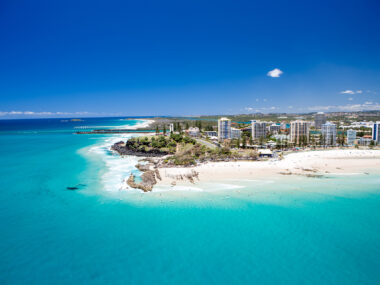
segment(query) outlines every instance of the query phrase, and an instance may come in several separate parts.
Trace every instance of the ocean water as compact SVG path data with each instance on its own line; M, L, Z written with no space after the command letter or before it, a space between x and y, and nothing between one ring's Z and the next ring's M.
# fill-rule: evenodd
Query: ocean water
M132 171L138 173L134 166L137 160L133 157L121 159L108 151L113 142L133 135L76 135L72 133L79 128L114 128L122 125L132 128L144 122L140 120L123 121L118 118L93 118L80 122L64 121L57 119L0 121L0 284L380 284L380 175L376 173L344 176L332 176L327 179L288 177L265 180L226 181L222 183L200 183L182 191L158 191L151 193L124 190L123 180ZM74 192L66 187L79 187Z

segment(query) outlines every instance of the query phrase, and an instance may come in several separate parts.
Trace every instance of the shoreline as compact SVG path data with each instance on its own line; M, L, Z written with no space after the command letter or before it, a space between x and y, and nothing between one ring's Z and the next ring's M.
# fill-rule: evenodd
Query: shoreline
M189 186L193 187L198 183L209 183L225 182L229 180L243 180L252 179L269 180L286 176L303 176L312 179L324 178L333 175L352 175L367 174L370 172L380 172L380 150L348 150L330 150L310 151L288 154L281 160L251 161L221 162L210 162L192 167L158 168L162 178L154 187L170 187L175 189L178 186ZM196 171L198 177L192 181L182 178Z

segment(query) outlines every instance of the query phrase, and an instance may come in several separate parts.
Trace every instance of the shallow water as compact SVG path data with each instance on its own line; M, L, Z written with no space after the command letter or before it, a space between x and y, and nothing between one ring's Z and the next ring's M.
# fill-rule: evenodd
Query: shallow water
M380 279L380 176L376 174L343 176L333 175L327 179L296 177L286 177L263 180L226 181L222 183L201 183L194 185L193 191L168 191L164 189L151 193L123 190L123 180L134 168L135 158L121 159L108 151L110 144L121 137L110 135L73 135L74 128L82 126L103 126L136 125L141 121L122 121L118 118L87 119L83 122L62 122L58 120L32 120L0 121L0 179L2 187L0 193L0 284L253 284L378 284ZM78 187L78 190L67 190L67 187Z

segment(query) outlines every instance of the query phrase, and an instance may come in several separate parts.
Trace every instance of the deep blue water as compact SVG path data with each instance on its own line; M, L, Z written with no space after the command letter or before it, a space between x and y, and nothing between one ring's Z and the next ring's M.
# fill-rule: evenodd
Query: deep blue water
M234 191L135 194L130 195L124 191L109 191L119 183L120 176L126 175L133 167L120 168L119 159L107 152L107 143L118 138L113 136L79 135L72 134L78 126L103 126L134 125L140 121L121 121L117 118L99 118L75 122L56 120L24 120L0 121L0 229L0 284L380 284L380 176L373 174L364 176L338 177L328 179L286 178L266 184L240 182L245 188ZM79 186L77 191L66 190L68 186ZM133 164L133 160L124 164Z

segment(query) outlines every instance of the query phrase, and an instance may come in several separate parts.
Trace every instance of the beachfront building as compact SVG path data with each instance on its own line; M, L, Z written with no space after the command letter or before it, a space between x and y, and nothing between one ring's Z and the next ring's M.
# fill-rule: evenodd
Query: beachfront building
M198 127L190 127L187 131L188 134L193 137L198 137L200 135L200 131Z
M266 136L266 122L264 122L253 120L252 122L251 120L252 139L255 140L256 140L263 137L265 138Z
M335 124L328 122L326 123L321 125L321 129L323 140L323 144L326 145L334 146L336 145L336 141L337 129L336 124Z
M326 123L326 117L324 113L322 112L318 112L315 116L315 128L317 129L321 129L321 126Z
M231 138L233 139L237 139L241 138L241 133L242 133L240 129L232 128L231 129Z
M380 121L377 121L377 122L373 124L372 131L372 139L376 144L380 144Z
M294 145L307 144L309 141L309 133L310 123L306 121L300 120L295 120L297 121L292 121L290 127L290 139L291 143L296 144Z
M231 120L227 118L223 117L218 120L218 136L219 140L230 139L231 139Z
M174 125L172 122L169 126L169 132L172 133L174 132Z
M273 124L269 126L269 131L274 134L279 134L281 130L281 124Z
M350 145L351 146L355 144L356 138L356 130L350 129L348 130L347 131L347 145Z
M371 143L373 141L371 136L366 136L366 135L364 136L359 138L359 144L362 146L369 146Z

